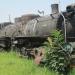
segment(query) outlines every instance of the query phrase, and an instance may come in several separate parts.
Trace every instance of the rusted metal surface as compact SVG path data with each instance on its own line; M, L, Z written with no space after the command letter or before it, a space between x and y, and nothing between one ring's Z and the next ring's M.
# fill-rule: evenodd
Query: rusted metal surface
M56 27L58 20L59 15L57 14L58 15L53 15L54 18L51 17L53 16L48 16L40 17L36 19L34 19L30 21L26 24L26 27L24 31L23 31L26 37L45 37L51 34L53 30L54 31L56 28Z
M24 15L20 17L16 18L15 19L15 23L20 22L24 25L30 20L35 19L33 18L41 17L39 15L31 14L26 14L28 15Z

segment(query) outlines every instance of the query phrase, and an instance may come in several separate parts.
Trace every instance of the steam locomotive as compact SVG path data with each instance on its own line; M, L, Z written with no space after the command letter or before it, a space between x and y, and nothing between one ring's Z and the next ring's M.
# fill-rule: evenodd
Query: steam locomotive
M13 23L4 27L1 29L0 30L0 48L4 48L7 49L12 47L10 46L16 46L14 47L24 50L22 49L26 50L29 49L27 50L32 50L32 49L40 47L42 44L46 39L54 30L59 29L57 30L62 30L67 41L68 42L74 42L75 40L75 4L69 5L66 7L66 11L60 12L59 11L59 5L57 4L53 4L51 5L52 11L52 13L50 15L46 16L41 16L32 14L28 15L25 15L18 18L15 18L15 23Z

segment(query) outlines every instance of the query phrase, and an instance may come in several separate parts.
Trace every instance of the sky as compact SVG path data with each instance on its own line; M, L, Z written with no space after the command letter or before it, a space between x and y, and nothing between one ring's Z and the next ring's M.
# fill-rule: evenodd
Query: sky
M25 14L39 14L38 11L38 10L42 11L42 9L45 13L45 15L52 13L51 12L51 6L50 8L51 4L55 3L59 3L60 1L60 11L66 10L65 9L65 7L70 4L75 3L75 0L59 0L61 1L57 0L0 0L0 23L3 22L8 22L9 20L9 15L10 17L12 22L14 22L14 18L17 17L19 17Z

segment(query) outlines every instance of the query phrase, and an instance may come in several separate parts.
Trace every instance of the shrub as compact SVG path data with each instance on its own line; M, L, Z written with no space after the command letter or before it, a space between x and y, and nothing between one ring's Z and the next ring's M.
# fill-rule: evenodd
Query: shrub
M54 31L51 35L51 37L48 37L47 41L43 44L45 44L46 52L46 61L45 65L51 70L56 71L60 74L58 75L64 74L62 75L67 75L70 69L69 64L70 66L70 57L71 51L70 53L70 48L66 48L68 44L69 45L71 45L64 42L64 37L62 33L61 35L61 31L56 31L58 30Z

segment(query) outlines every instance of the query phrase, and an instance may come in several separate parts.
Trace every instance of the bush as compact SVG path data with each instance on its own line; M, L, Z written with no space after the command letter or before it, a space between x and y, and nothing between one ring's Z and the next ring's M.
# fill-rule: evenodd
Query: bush
M69 68L70 64L70 57L71 51L70 53L70 48L65 48L67 47L67 43L64 42L64 37L62 33L61 35L61 31L56 31L58 30L54 31L51 35L51 37L48 37L47 41L43 44L45 44L46 52L46 61L45 65L51 70L56 71L60 74L58 75L64 74L62 75L67 75L70 70L70 66Z

